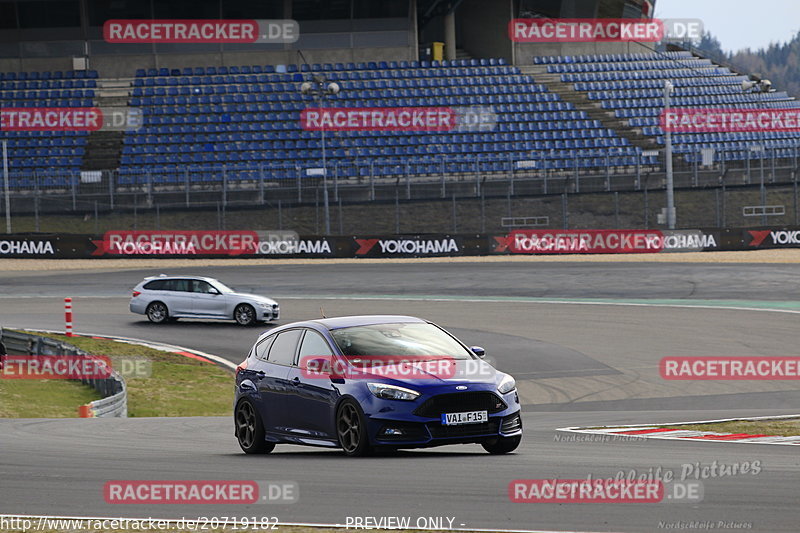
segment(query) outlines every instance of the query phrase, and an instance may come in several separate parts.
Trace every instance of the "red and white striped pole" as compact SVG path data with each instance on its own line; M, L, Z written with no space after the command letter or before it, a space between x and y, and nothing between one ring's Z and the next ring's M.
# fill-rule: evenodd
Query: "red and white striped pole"
M65 335L68 337L73 337L72 328L72 298L67 297L64 298L65 318Z

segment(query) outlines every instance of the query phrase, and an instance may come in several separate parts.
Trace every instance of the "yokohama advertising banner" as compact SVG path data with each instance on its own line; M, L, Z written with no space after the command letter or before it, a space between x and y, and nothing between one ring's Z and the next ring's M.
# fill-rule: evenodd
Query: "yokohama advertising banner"
M315 258L336 257L343 258L376 257L410 257L472 255L481 255L486 253L485 237L441 234L419 235L384 235L344 237L302 236L290 231L108 231L99 239L92 239L93 249L91 255L95 257L272 257Z
M353 257L417 257L475 255L480 255L483 241L480 237L472 239L468 236L460 235L436 234L426 235L388 235L364 237L358 236L352 238L355 245Z
M507 235L493 237L491 244L493 253L536 254L621 254L675 252L719 250L719 233L715 231L690 230L515 230Z
M0 259L5 258L81 258L86 257L87 240L86 236L76 235L47 235L43 234L29 235L15 235L11 234L0 236Z
M787 228L773 229L743 230L742 244L744 249L777 248L793 248L800 247L800 227L785 227Z
M90 254L95 257L140 257L144 256L167 257L235 257L241 256L254 257L335 257L339 255L336 239L325 237L306 237L290 231L255 231L238 230L234 231L108 231L98 240L92 240L95 249Z
M10 234L0 236L0 258L62 259L87 258L369 258L475 256L498 254L636 254L679 252L750 250L770 248L800 248L800 227L677 230L515 230L503 235L479 234L445 234L332 236L302 235L289 231L110 231L100 235L44 234Z

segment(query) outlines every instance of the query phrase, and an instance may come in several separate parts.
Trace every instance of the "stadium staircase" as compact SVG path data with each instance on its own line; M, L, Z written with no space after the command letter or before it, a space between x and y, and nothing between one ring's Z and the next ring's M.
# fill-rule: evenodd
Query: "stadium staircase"
M81 170L106 170L118 168L122 151L124 131L115 131L99 130L90 133L87 137L86 147ZM94 105L103 108L115 107L114 108L128 107L130 88L133 78L106 78L98 80L98 87L95 93Z
M538 82L543 84L551 91L559 95L563 101L572 103L576 109L585 112L587 116L602 123L604 127L612 129L620 136L627 139L631 145L639 147L642 151L658 149L658 146L655 139L644 135L641 129L633 127L627 122L616 118L613 112L603 109L600 103L589 99L586 94L575 90L573 85L561 81L560 75L548 73L547 67L543 65L520 66L521 73L532 75Z
M461 48L457 48L456 51L456 60L459 61L465 60L468 61L473 59L474 57L468 52L465 49Z
M663 109L663 90L666 79L676 87L671 98L673 108L735 108L739 109L798 108L800 103L784 91L764 93L743 92L742 83L749 77L686 51L648 53L534 57L532 70L540 81L552 84L554 91L573 91L576 96L567 101L590 103L627 125L616 129L623 137L629 131L640 132L660 147L665 145L664 133L658 119ZM747 132L701 132L677 133L673 135L673 151L689 165L701 162L703 148L713 148L715 161L740 161L753 159L754 147L764 157L783 159L796 158L800 147L800 131L751 131Z

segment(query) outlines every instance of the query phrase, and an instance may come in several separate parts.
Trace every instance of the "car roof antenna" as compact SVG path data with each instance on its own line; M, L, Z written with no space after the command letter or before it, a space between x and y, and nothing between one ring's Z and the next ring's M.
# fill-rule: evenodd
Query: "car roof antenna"
M322 306L320 306L320 311L321 317L324 319L328 317L325 314L324 310Z

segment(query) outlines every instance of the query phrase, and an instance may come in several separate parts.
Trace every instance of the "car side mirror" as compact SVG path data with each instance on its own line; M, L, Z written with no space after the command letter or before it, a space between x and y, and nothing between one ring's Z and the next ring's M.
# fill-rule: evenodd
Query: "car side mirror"
M211 287L208 292L211 294L215 295L219 295L220 293L218 289Z
M301 358L300 367L304 374L309 377L328 377L333 375L332 362L332 357L328 356L314 356L306 358Z
M483 347L477 346L471 346L470 349L474 354L480 358L484 358L485 356L485 350Z

